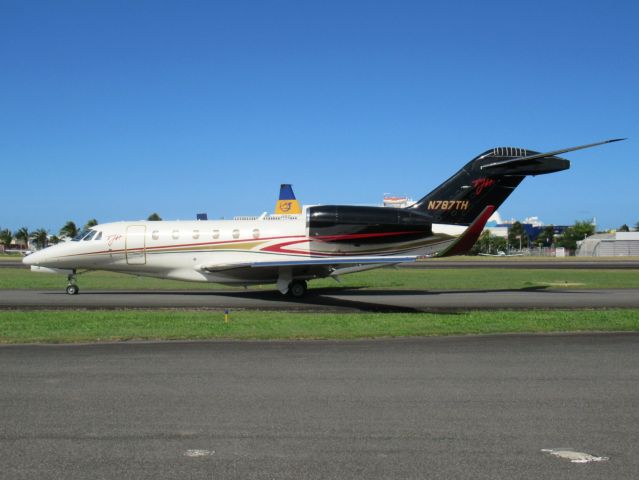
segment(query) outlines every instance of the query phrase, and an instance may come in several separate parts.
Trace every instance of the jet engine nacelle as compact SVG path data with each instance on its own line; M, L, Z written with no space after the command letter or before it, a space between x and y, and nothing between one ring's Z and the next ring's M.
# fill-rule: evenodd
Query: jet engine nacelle
M355 238L361 243L387 242L388 239L385 234L392 235L420 236L432 234L432 222L428 216L414 210L379 207L336 205L328 205L326 206L314 206L307 209L307 222L310 238L324 237L327 241L351 241Z

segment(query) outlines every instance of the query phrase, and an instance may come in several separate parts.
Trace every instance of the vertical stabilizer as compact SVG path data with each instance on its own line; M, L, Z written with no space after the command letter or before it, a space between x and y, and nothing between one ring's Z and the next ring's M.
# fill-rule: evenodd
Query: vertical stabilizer
M279 198L276 204L275 210L275 214L301 214L301 209L300 205L295 196L291 184L281 184Z

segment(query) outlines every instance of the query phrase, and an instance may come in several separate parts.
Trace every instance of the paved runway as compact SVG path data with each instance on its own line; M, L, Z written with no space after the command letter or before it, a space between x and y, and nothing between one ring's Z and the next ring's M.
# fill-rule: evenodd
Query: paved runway
M536 288L512 290L460 291L385 290L353 289L311 289L303 300L292 300L276 291L199 290L195 291L85 291L72 297L61 290L0 290L0 309L14 308L29 309L72 309L76 308L99 309L144 308L187 308L276 310L285 311L362 311L397 312L430 311L457 311L473 309L527 309L626 308L639 308L639 289L612 289L594 290L550 289Z
M66 346L2 346L0 350L0 479L75 479L98 478L139 479L209 478L240 479L516 479L635 479L639 468L639 389L639 335L576 335L459 337L347 342L224 342ZM576 464L541 453L541 449L566 448L610 458L606 463Z

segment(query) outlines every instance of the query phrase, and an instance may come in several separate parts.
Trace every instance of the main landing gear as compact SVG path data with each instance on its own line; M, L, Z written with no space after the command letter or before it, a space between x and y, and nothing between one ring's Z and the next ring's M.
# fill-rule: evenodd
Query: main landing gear
M284 295L298 299L303 297L307 291L307 281L299 279L294 279L292 269L291 267L281 267L278 272L277 285L277 289Z
M79 293L79 288L77 284L76 283L76 274L74 269L73 273L68 275L68 286L67 284L66 290L67 294L71 295L75 295Z
M307 290L307 282L303 280L293 280L288 287L288 293L291 297L296 298L302 298L306 294Z

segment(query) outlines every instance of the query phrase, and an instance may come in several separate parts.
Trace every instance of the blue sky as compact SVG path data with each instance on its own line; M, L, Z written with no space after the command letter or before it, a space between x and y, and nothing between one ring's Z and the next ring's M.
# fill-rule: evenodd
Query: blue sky
M595 216L600 227L612 228L639 221L639 198L637 194L639 138L639 3L628 1L445 2L159 1L0 1L0 158L3 198L0 227L58 230L69 218L81 224L93 216L101 222L142 219L155 210L165 219L190 219L202 211L215 218L272 211L280 183L292 183L302 203L379 204L385 191L420 198L476 155L493 146L517 146L542 151L618 137L631 137L628 141L565 155L574 162L570 171L527 179L499 210L504 218L538 215L546 223L564 224Z

